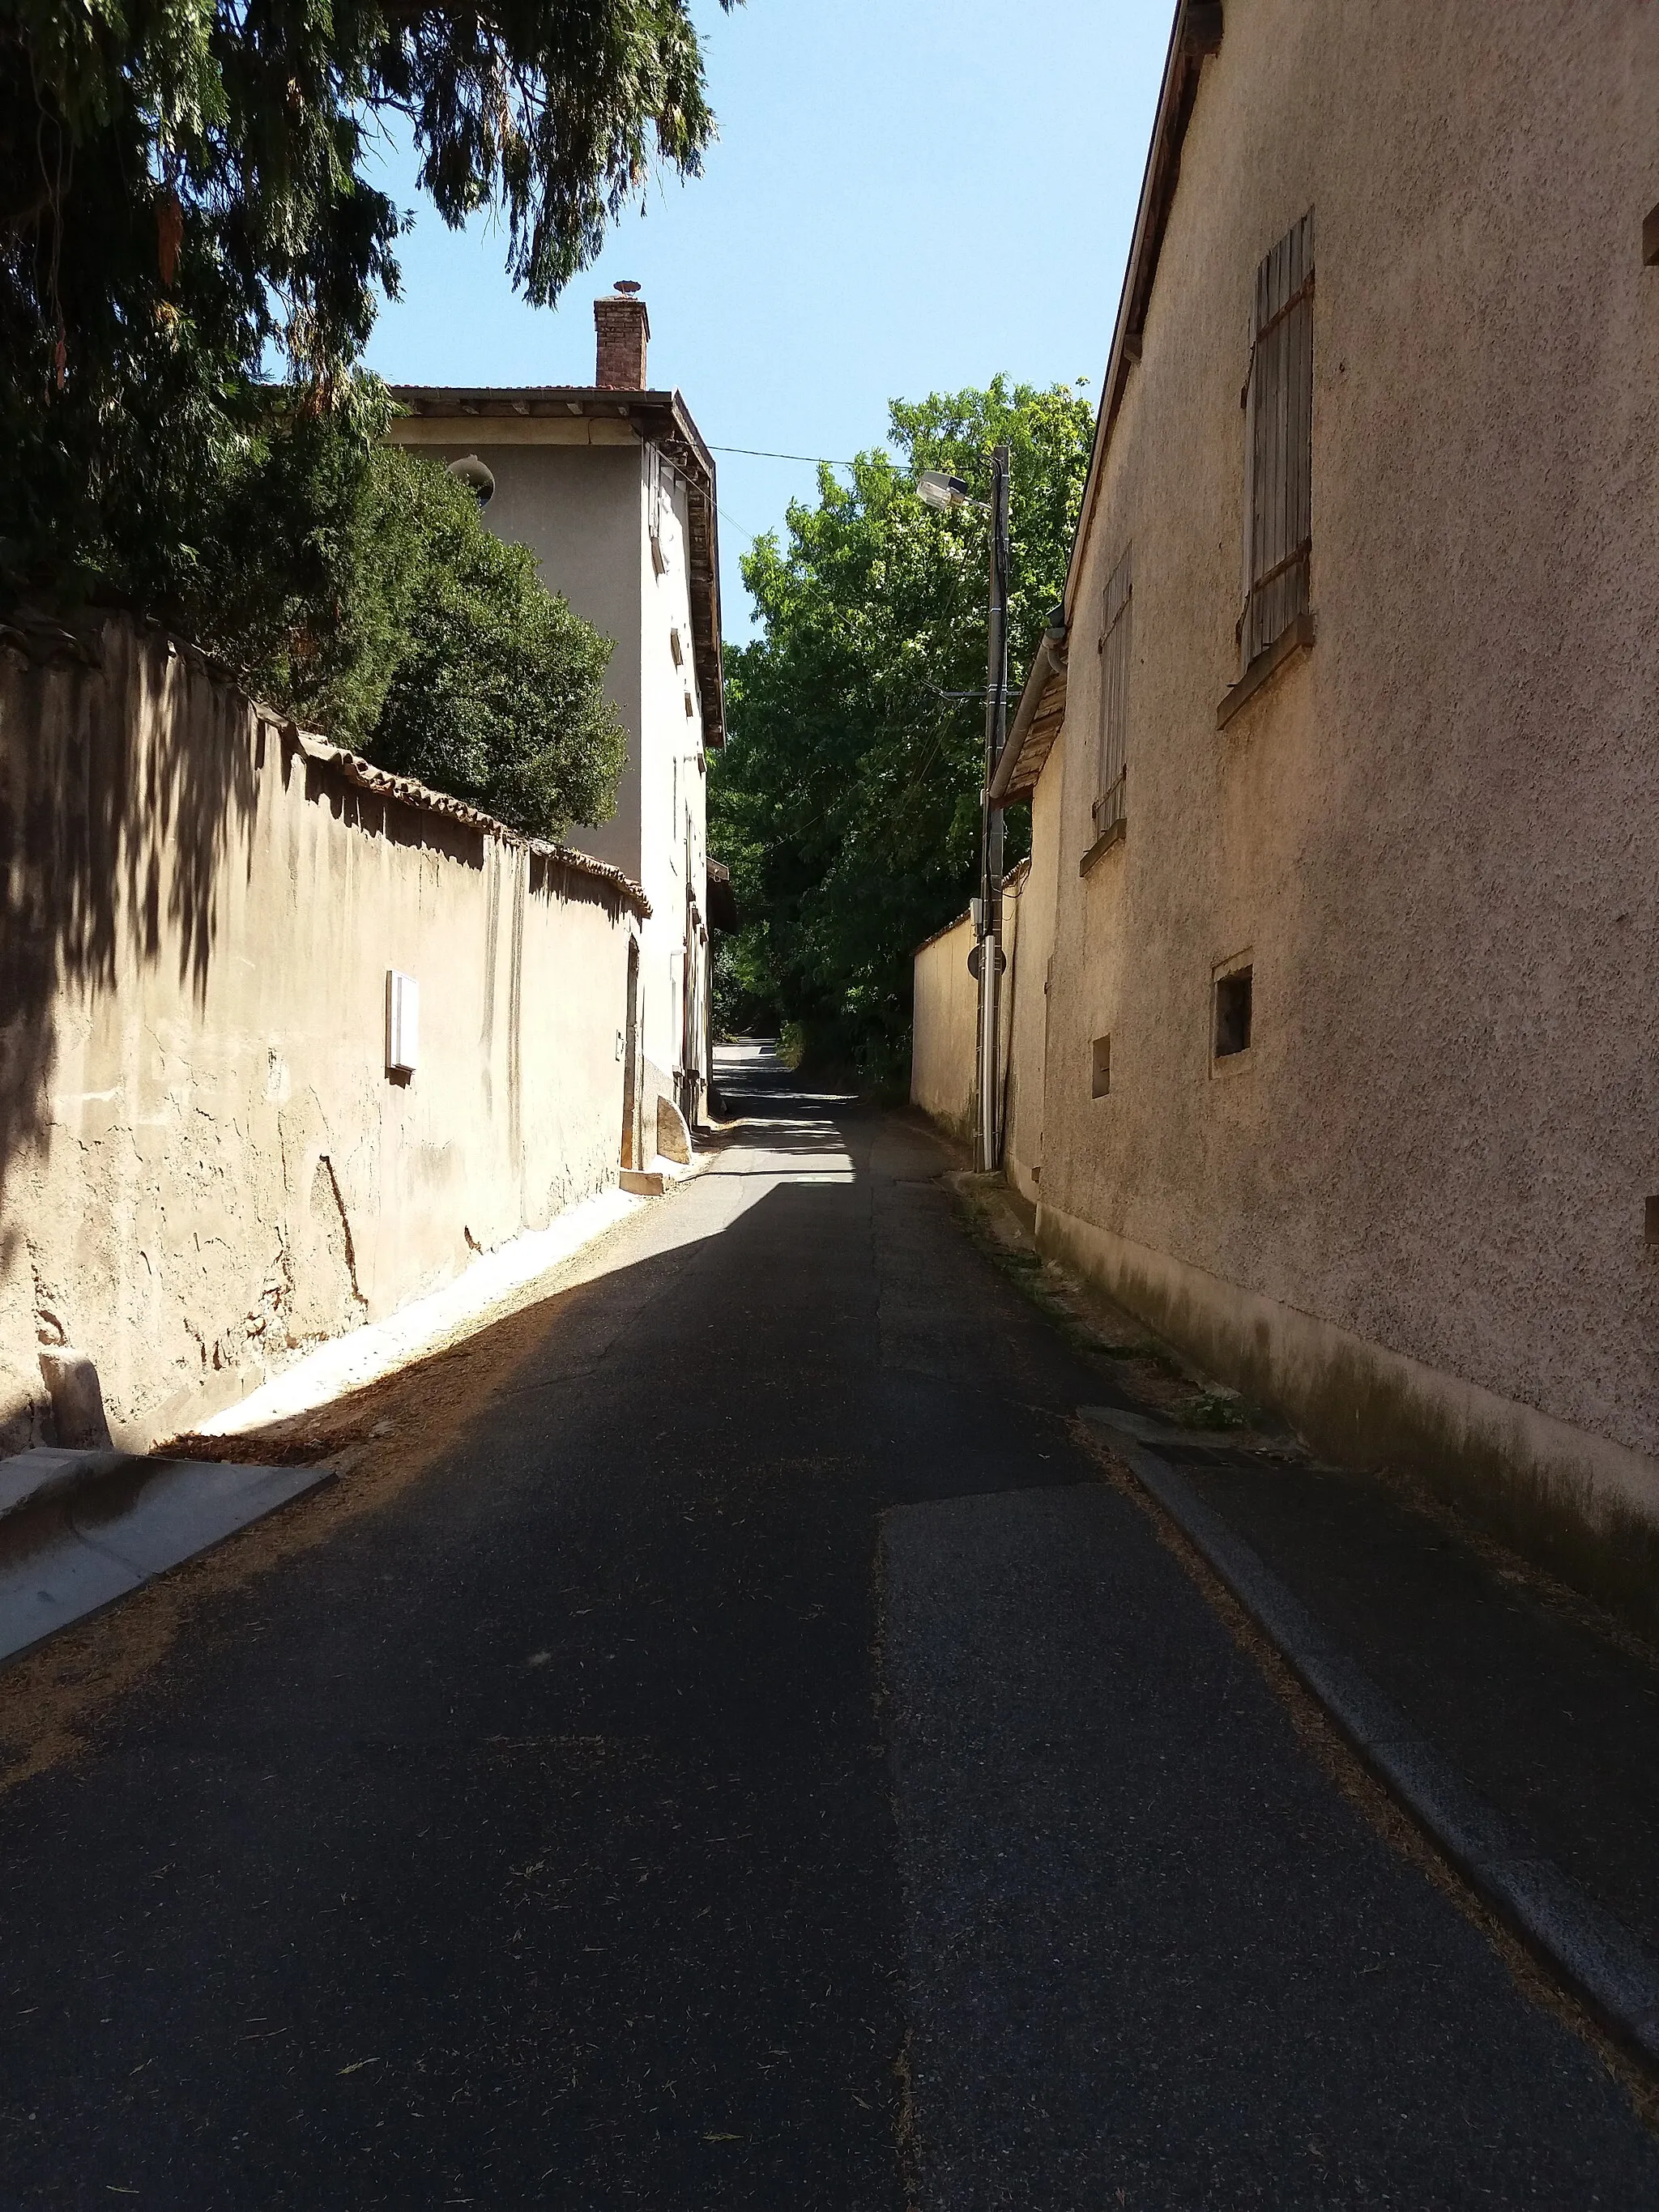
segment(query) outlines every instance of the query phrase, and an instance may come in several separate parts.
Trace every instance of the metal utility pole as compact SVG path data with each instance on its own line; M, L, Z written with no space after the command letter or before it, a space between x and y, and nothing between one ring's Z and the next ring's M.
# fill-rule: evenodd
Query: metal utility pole
M992 782L1006 737L1008 665L1007 627L1010 504L1009 447L1000 444L992 458L988 665L977 968L978 1004L976 1167L982 1172L994 1170L1000 1161L999 1038L1000 972L1005 963L1001 946L1001 891L1004 833L1002 811L991 804Z
M989 598L980 890L974 905L975 941L968 963L977 983L975 1163L981 1171L993 1171L1000 1162L999 1039L1000 977L1006 963L1001 948L1002 813L990 802L993 781L1006 734L1010 492L1010 454L1005 443L993 452L989 539ZM926 504L943 513L975 504L967 482L943 471L929 470L918 477L916 493Z

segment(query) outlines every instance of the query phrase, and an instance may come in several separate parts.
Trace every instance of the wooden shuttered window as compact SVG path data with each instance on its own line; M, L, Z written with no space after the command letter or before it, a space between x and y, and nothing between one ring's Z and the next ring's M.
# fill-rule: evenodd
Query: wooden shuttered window
M1245 390L1246 460L1243 605L1239 628L1241 674L1310 607L1313 358L1314 217L1311 210L1276 244L1257 269L1251 320L1249 366Z
M1097 791L1093 811L1096 836L1101 836L1126 817L1127 706L1132 641L1132 553L1127 550L1104 588L1100 650L1102 665L1101 714Z
M662 526L665 500L664 465L660 451L654 444L647 447L647 526L653 569L658 575L665 574L667 563L662 540Z

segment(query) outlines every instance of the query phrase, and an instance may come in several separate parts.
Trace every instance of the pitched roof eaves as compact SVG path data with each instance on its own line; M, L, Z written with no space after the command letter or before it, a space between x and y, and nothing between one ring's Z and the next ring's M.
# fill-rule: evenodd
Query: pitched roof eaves
M1022 690L1018 705L992 781L989 802L996 807L1030 795L1063 720L1067 683L1068 658L1066 640L1050 630L1042 641ZM1026 754L1034 755L1028 774ZM1046 717L1051 726L1038 729Z
M1181 149L1192 111L1203 59L1220 48L1223 10L1221 0L1176 0L1166 58L1078 520L1074 528L1062 603L1066 633L1074 619L1077 578L1098 495L1104 460L1130 368L1139 358L1139 344L1167 222L1179 177ZM1022 775L1022 757L1039 710L1040 696L1055 672L1040 652L1032 662L993 789L994 805L1029 795L1037 776ZM1033 765L1039 774L1053 740Z
M1194 102L1203 60L1221 47L1223 11L1221 0L1177 0L1087 473L1068 565L1064 599L1068 628L1073 615L1077 576L1097 499L1107 450L1131 367L1136 363L1167 223L1179 179L1182 150Z

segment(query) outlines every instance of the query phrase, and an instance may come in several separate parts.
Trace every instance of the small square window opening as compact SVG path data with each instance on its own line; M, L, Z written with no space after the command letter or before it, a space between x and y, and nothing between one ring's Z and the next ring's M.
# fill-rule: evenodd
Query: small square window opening
M1248 966L1217 979L1214 989L1213 1055L1218 1059L1234 1056L1249 1050L1251 1043L1253 969Z
M1093 1039L1091 1049L1091 1095L1097 1098L1107 1095L1110 1088L1110 1037L1106 1036Z

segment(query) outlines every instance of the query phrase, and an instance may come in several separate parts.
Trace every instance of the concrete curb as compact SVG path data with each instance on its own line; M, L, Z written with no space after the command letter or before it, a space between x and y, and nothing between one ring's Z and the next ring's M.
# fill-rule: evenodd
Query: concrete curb
M1595 1904L1540 1850L1528 1834L1480 1797L1332 1640L1258 1554L1203 1502L1181 1473L1151 1446L1152 1420L1114 1409L1088 1407L1078 1410L1188 1538L1316 1698L1352 1747L1475 1891L1620 2043L1651 2066L1659 2066L1659 1968L1632 1934ZM1161 1441L1224 1450L1224 1437L1164 1431Z
M0 1461L0 1538L3 1537L8 1517L56 1498L65 1498L88 1485L129 1465L131 1455L112 1449L96 1449L39 1446Z
M656 1156L657 1164L652 1169L641 1170L623 1169L618 1171L618 1187L626 1194L649 1198L665 1196L672 1189L701 1176L716 1156L712 1148L695 1148L690 1163L681 1163L659 1154Z
M159 1458L109 1451L41 1449L0 1462L0 1665L53 1634L125 1597L148 1582L331 1477L326 1465L281 1468Z

